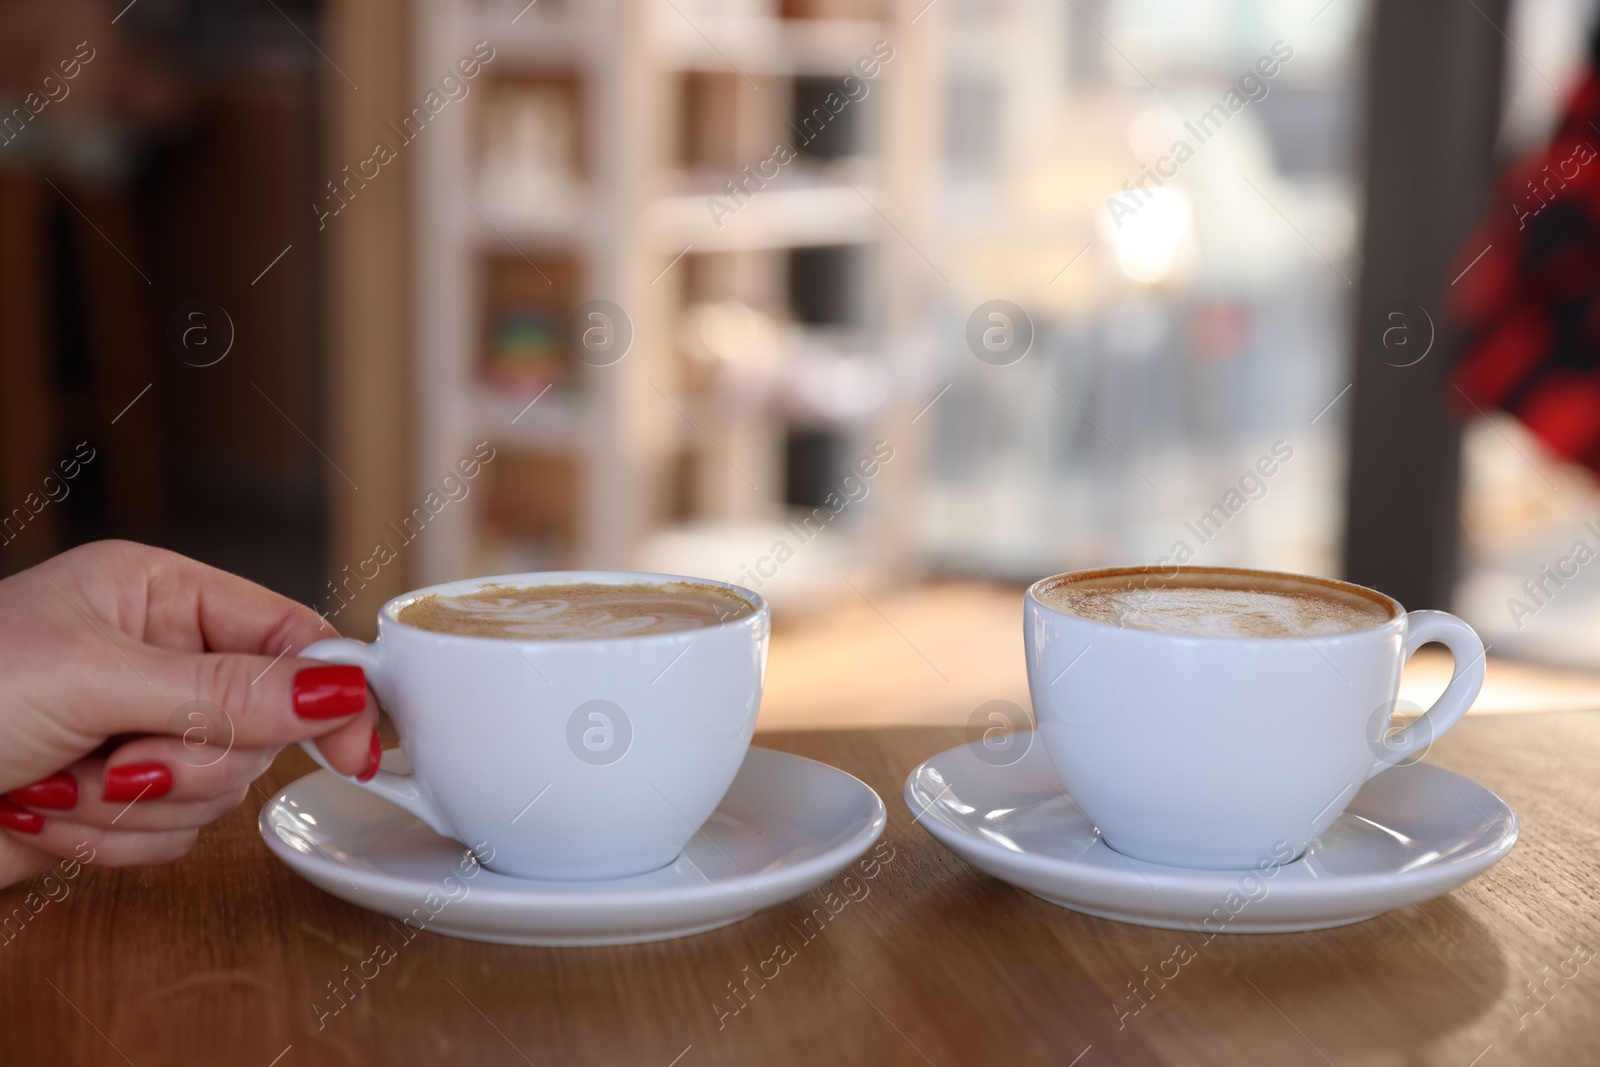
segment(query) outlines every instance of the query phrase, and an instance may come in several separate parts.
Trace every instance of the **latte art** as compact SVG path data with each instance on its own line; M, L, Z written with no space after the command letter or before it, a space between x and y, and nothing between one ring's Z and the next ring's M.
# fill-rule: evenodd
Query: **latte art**
M1381 625L1392 616L1382 603L1334 585L1323 586L1308 580L1268 579L1265 575L1247 580L1219 570L1164 579L1152 574L1122 574L1057 582L1041 587L1035 594L1041 603L1062 612L1119 627L1190 636L1225 637L1314 637L1352 633Z
M703 628L754 614L754 606L733 592L718 586L687 582L638 583L626 584L579 583L532 586L490 585L462 595L429 594L404 605L395 614L397 621L419 629L467 636L554 640L648 635Z

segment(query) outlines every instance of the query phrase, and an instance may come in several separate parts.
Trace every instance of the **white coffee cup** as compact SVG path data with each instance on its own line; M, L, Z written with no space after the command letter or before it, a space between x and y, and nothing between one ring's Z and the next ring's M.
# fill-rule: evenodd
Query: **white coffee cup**
M1370 776L1421 757L1433 740L1460 721L1478 694L1484 675L1484 647L1469 625L1439 610L1407 612L1393 598L1348 583L1255 571L1185 566L1185 576L1220 575L1265 586L1287 581L1363 597L1383 609L1384 621L1350 632L1311 636L1198 636L1118 626L1047 606L1035 594L1049 583L1101 577L1138 579L1158 588L1174 569L1129 567L1056 576L1030 586L1023 605L1027 668L1038 733L1065 789L1110 846L1129 857L1167 865L1211 869L1245 869L1299 854L1337 818ZM1391 737L1389 731L1402 667L1419 646L1437 640L1454 654L1454 676L1427 714Z
M642 873L669 865L716 808L746 757L759 707L770 631L770 609L760 596L743 588L702 579L626 572L552 572L517 574L455 582L413 591L386 603L378 612L378 638L371 644L343 638L320 641L300 653L303 657L359 666L397 730L411 770L409 776L381 770L368 782L346 779L403 807L438 832L468 844L490 870L518 877L553 880L609 879ZM567 639L514 639L435 632L403 624L396 612L422 595L465 595L484 585L628 584L684 581L728 589L754 606L754 612L702 628L650 634ZM304 748L326 768L313 744Z

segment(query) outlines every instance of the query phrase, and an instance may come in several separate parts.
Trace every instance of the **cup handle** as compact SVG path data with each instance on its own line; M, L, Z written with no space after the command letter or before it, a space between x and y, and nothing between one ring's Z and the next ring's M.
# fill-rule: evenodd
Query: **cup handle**
M1401 730L1395 739L1399 743L1391 748L1390 738L1377 738L1383 749L1368 779L1425 752L1433 742L1461 720L1479 694L1485 675L1485 650L1480 638L1468 624L1448 612L1420 610L1408 613L1406 639L1402 663L1407 662L1422 644L1436 641L1448 646L1454 661L1452 678L1443 693L1421 717Z
M372 779L364 782L342 774L329 765L312 740L299 742L305 752L322 767L345 781L383 797L414 815L443 836L454 838L458 836L431 800L424 794L411 775L404 775L380 769ZM358 666L363 670L375 692L381 693L384 687L381 659L377 645L346 638L332 638L317 642L300 652L301 657L333 663Z

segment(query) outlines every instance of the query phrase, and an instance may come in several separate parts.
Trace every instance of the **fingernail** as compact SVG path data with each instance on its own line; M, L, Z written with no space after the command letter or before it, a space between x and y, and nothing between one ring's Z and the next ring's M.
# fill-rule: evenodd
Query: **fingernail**
M366 782L374 778L379 768L382 754L381 743L378 733L375 728L372 733L369 749L369 757L367 769L358 777L358 781Z
M105 770L103 801L115 802L158 799L171 791L173 784L172 771L160 763L149 762L119 765Z
M8 801L0 800L0 828L30 834L37 834L42 830L45 821L43 816L24 809Z
M5 797L14 804L49 809L70 809L76 805L78 797L78 785L74 776L65 771L60 771L36 782L10 791Z
M326 665L302 669L295 676L292 690L294 709L299 717L313 719L326 719L342 717L361 711L366 703L366 684L362 668L345 665Z

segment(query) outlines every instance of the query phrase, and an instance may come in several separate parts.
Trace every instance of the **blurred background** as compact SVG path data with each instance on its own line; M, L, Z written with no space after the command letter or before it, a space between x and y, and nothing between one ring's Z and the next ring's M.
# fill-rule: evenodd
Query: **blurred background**
M0 5L0 563L10 572L91 537L134 536L245 574L315 607L348 634L370 635L375 606L407 588L466 575L566 567L659 569L741 581L771 598L790 646L834 655L838 684L860 686L890 648L952 707L1014 691L981 676L986 659L1015 660L1016 585L1062 569L1166 559L1345 575L1420 606L1462 611L1502 655L1600 667L1600 580L1585 571L1532 618L1508 612L1508 600L1600 519L1591 476L1550 456L1511 419L1448 405L1454 338L1445 302L1494 174L1545 135L1584 65L1595 0L1405 3L1327 0L421 0L405 6L346 0L67 0Z

